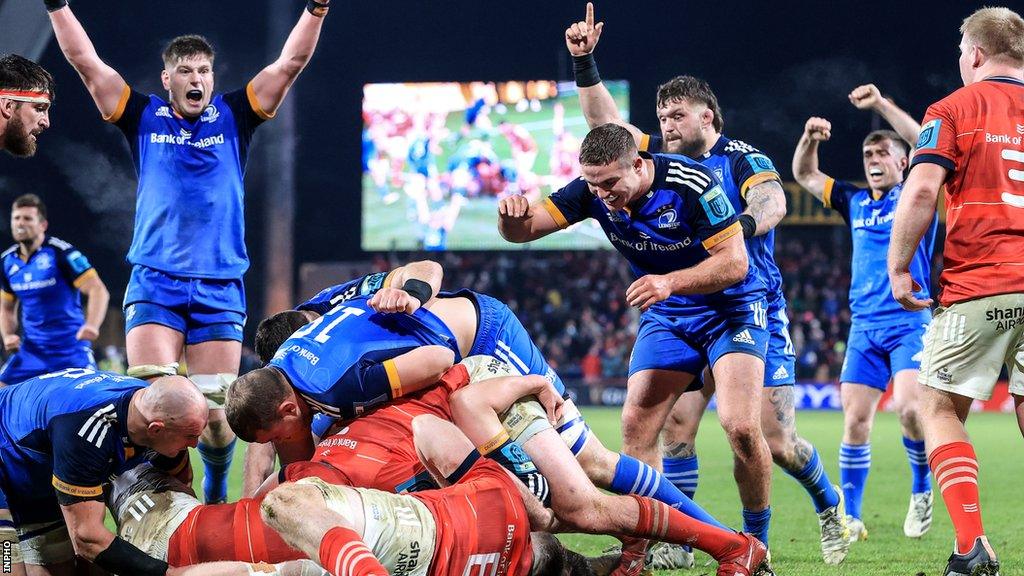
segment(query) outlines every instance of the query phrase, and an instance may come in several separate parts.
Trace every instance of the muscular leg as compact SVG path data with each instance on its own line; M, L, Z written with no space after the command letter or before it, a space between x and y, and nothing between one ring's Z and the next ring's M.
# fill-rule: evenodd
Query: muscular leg
M871 457L870 446L870 438L874 417L881 391L866 385L843 382L841 386L841 395L844 414L844 431L840 455L840 472L847 514L856 519L861 519L861 505L866 481L870 468Z
M223 408L210 408L208 425L200 437L199 450L204 462L205 474L203 486L206 503L218 502L226 500L227 477L234 451L235 435L228 426ZM188 369L190 376L202 375L203 379L215 382L224 374L237 375L241 356L241 343L233 340L214 340L186 346L185 352ZM199 383L202 390L209 387L204 383ZM222 403L223 399L219 397L218 402Z
M149 364L156 365L162 365L180 362L184 345L184 334L173 329L159 324L143 324L133 328L126 334L126 354L129 367Z
M771 456L761 428L761 400L764 376L764 362L757 357L741 353L730 353L721 357L712 368L715 377L718 400L718 416L734 453L734 474L743 506L744 530L752 533L766 544L771 512L770 508Z
M658 437L669 413L677 399L694 378L692 374L673 371L651 369L637 372L631 375L627 383L627 395L622 414L623 452L653 466L658 466L660 459L658 447Z
M1014 395L1015 409L1019 429L1024 437L1024 396Z
M701 390L686 392L675 403L664 426L662 436L662 463L665 476L688 497L693 498L698 485L699 471L695 443L701 419L711 396L715 391L713 379L709 371L705 371L704 386Z

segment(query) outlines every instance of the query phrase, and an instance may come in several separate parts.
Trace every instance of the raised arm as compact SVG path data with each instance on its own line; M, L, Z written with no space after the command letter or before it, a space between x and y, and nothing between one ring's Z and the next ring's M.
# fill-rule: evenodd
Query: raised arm
M588 1L585 20L571 24L565 31L566 46L573 58L573 67L582 111L590 129L608 123L614 123L627 128L633 135L638 145L644 135L642 131L622 119L613 97L600 79L593 53L603 30L604 22L594 23L594 4Z
M498 225L499 232L505 240L515 243L523 243L533 241L548 235L562 228L548 211L539 203L530 204L525 196L518 194L504 198L499 202L498 209L499 216Z
M792 166L794 177L799 184L819 200L824 201L825 186L829 177L819 170L818 159L818 147L820 142L830 140L831 130L831 123L823 118L811 117L806 122L804 131L794 151Z
M101 60L86 32L69 7L65 5L49 12L49 16L58 43L66 59L79 74L102 116L108 119L116 112L124 91L126 83L119 73Z
M903 139L911 146L915 145L922 126L907 113L890 100L882 96L878 88L873 83L856 87L849 95L850 102L859 109L865 110L869 109L881 115L899 135Z
M750 187L745 196L747 205L742 215L749 215L754 220L754 232L750 236L758 236L763 235L775 228L787 214L785 192L778 180L770 180ZM748 237L748 232L744 228L744 235ZM741 225L743 219L741 214Z
M258 73L251 82L250 86L260 106L271 117L283 101L290 87L310 60L317 44L324 18L328 10L329 0L316 0L313 4L314 8L303 10L299 20L289 35L277 60Z

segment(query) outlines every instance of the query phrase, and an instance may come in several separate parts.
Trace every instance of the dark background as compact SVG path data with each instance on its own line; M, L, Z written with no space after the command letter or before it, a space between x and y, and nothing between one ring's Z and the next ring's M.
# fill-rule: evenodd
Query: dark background
M873 82L919 120L928 105L960 86L957 64L960 21L982 3L864 2L819 3L606 1L597 5L597 16L607 24L596 54L602 76L631 82L632 122L649 131L658 130L653 108L657 84L674 75L688 73L708 79L718 96L726 119L725 133L763 149L789 181L791 153L808 115L825 116L833 122L833 140L822 149L822 169L839 178L862 179L860 140L879 120L850 106L845 95L860 83ZM414 2L402 1L346 2L334 0L316 54L291 93L297 114L295 263L364 258L359 246L361 92L365 82L571 78L563 31L568 24L583 17L584 2ZM50 206L50 231L80 247L96 265L116 301L121 297L130 269L123 259L131 239L136 184L128 150L121 133L101 120L84 87L53 41L40 60L57 80L57 100L51 114L52 128L41 137L39 154L28 161L0 155L0 200L6 238L10 200L25 192L39 193ZM199 33L209 37L218 52L215 64L217 92L241 87L280 51L280 43L268 44L266 1L142 2L82 0L71 3L103 58L139 91L160 93L160 49L176 34ZM261 264L275 247L261 242L263 211L275 203L262 190L267 169L253 152L247 176L247 239L253 265L247 276L251 318L259 315ZM294 0L296 19L304 4Z

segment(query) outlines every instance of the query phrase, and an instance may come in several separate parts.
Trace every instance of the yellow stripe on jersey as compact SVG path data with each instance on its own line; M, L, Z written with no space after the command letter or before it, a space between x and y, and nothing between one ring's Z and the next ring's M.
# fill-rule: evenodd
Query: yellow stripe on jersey
M131 90L128 84L126 83L123 88L122 92L117 105L113 113L103 116L104 120L111 123L117 123L123 114L131 94Z
M384 369L387 375L392 394L392 398L397 398L402 396L402 387L397 368L393 359L390 359L383 362Z
M73 485L65 482L61 480L54 475L52 478L52 486L59 491L72 496L87 498L94 498L103 494L103 490L102 486L85 487Z
M641 138L638 148L639 151L643 152L647 152L649 147L651 138L649 134L644 133Z
M94 268L90 268L90 269L84 272L74 280L73 284L74 288L78 289L83 284L88 280L93 277L99 276L97 272Z
M548 198L546 198L541 205L552 217L556 223L560 228L564 228L568 226L568 221L556 205Z
M741 197L745 199L748 190L757 185L766 182L774 180L782 182L780 177L775 171L767 171L752 175L741 186L740 191Z
M276 113L267 113L261 106L254 90L252 81L250 81L246 88L246 93L249 104L254 113L263 120L268 120L274 117Z
M504 429L490 440L478 447L478 452L483 456L485 456L499 447L507 441L510 437L508 431Z
M11 293L1 290L0 291L0 297L4 301L8 301L8 302L16 300L16 297Z
M831 208L831 195L835 182L834 178L827 178L826 181L822 198L823 203L826 208Z
M717 233L713 236L703 241L702 244L705 250L709 250L715 246L743 231L739 222L734 222L733 224Z

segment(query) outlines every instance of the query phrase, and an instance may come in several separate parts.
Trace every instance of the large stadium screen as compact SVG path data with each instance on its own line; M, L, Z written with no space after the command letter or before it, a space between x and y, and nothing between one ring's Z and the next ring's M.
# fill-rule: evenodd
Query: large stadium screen
M473 82L368 84L364 88L362 149L362 248L367 251L404 250L571 249L609 249L600 227L591 219L527 245L509 244L497 233L497 205L500 199L511 194L524 194L533 202L545 197L579 176L578 147L588 130L573 82L512 81L508 82ZM624 117L628 118L628 84L623 81L605 82Z

